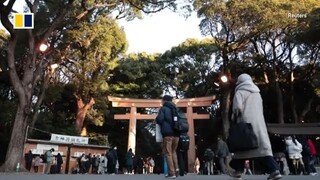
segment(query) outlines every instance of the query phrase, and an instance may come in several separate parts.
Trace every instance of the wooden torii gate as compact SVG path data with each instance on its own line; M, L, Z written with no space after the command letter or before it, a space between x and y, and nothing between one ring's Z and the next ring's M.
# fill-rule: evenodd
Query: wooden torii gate
M128 149L132 149L135 153L136 141L136 120L155 120L157 114L143 114L137 113L137 108L160 108L162 105L162 99L139 99L123 98L108 96L108 100L112 102L112 107L122 107L131 108L130 113L122 114L115 114L114 117L115 120L129 120ZM215 96L204 97L183 99L174 99L173 101L176 105L178 107L187 109L186 116L188 120L189 126L189 130L188 134L190 137L190 144L188 152L188 172L194 172L194 164L196 156L195 147L194 122L193 120L205 119L209 120L209 114L199 114L193 112L193 107L206 107L211 106L213 100L215 100Z

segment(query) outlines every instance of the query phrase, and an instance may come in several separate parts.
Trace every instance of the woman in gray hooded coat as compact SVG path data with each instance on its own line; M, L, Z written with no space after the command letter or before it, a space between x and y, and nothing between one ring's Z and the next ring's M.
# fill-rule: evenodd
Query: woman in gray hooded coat
M247 123L251 123L254 132L258 139L258 143L259 147L257 149L239 152L234 152L233 161L232 159L231 165L236 171L230 175L236 179L241 179L241 175L244 167L245 160L253 158L263 158L263 162L265 163L266 167L270 174L267 180L276 180L281 178L281 176L278 165L274 159L268 134L264 117L263 112L263 105L261 96L259 88L254 84L250 75L246 74L241 74L238 78L236 85L234 98L233 99L232 116L232 120L234 120L234 117L241 117L241 120Z

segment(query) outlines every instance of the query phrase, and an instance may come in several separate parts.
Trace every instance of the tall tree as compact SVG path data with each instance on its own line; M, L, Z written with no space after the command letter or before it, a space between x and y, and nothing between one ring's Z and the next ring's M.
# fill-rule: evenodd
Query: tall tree
M195 39L188 39L183 42L177 46L172 48L161 55L158 61L162 65L160 69L161 73L165 75L165 76L162 82L164 89L167 93L175 93L176 98L186 98L206 96L213 93L214 74L218 69L220 65L219 61L216 57L217 48L213 39L209 38L200 41Z
M42 78L45 71L51 62L43 61L44 56L48 56L50 51L42 55L38 48L42 42L47 42L52 45L51 48L54 48L60 37L61 31L66 30L71 26L83 18L93 15L99 16L101 14L105 15L106 12L111 13L117 11L122 15L127 16L135 16L139 11L150 12L156 12L167 7L175 7L175 0L148 1L148 0L112 1L101 0L97 1L77 0L42 1L38 0L32 1L26 0L27 8L28 11L34 13L36 25L34 30L15 30L9 19L12 11L12 8L16 0L10 0L8 1L2 0L0 4L0 10L1 22L11 36L7 42L6 60L11 82L14 90L17 94L19 101L15 118L13 128L5 162L1 168L2 171L14 171L17 164L22 158L26 128L30 120L32 114L34 89L37 84ZM19 54L15 51L18 44L24 46L24 50ZM20 32L25 35L26 43L20 43ZM21 68L17 69L19 64Z
M106 98L109 90L108 85L108 79L111 75L110 73L112 69L116 67L118 59L126 50L127 45L125 37L124 31L119 28L115 20L113 20L107 16L105 17L102 16L94 19L92 18L77 24L78 28L70 30L64 33L62 41L65 43L61 45L61 49L65 49L65 62L64 60L62 71L64 75L64 81L74 84L76 88L74 94L77 101L76 129L78 130L79 134L84 127L85 131L84 123L87 112L90 112L91 107L94 105L96 100L100 101L99 106L106 104ZM97 119L103 120L103 118L94 117ZM67 46L69 48L62 48Z
M227 136L229 127L229 119L230 113L229 111L231 103L230 99L231 97L232 79L232 75L230 70L233 62L234 61L239 59L239 55L243 49L247 47L248 37L253 36L256 32L251 30L250 24L256 21L254 10L248 11L252 6L248 1L243 1L241 6L237 5L237 1L211 0L207 1L195 0L194 5L199 17L202 18L200 28L203 35L210 35L214 38L215 44L218 49L218 57L220 57L222 64L221 75L227 76L228 80L227 84L223 84L224 88L223 87L222 104L221 106L222 110L223 132L224 136Z
M306 1L302 4L292 1L280 1L276 0L272 1L248 1L234 0L230 1L216 0L204 1L200 0L195 2L195 6L198 11L199 16L203 18L201 25L203 33L212 35L216 40L224 66L225 71L228 75L230 68L235 61L241 61L248 64L249 66L261 69L261 76L265 78L265 83L270 83L276 93L277 115L277 120L280 124L284 122L284 113L283 106L284 106L280 82L285 79L287 70L286 63L291 61L291 67L293 60L295 47L294 40L294 34L299 31L303 24L296 16L305 16L315 6L319 3L313 0ZM228 99L230 98L228 91L226 91L224 99L227 104L223 104L223 118L225 134L227 134L228 128L228 117L229 115L228 108L230 104Z

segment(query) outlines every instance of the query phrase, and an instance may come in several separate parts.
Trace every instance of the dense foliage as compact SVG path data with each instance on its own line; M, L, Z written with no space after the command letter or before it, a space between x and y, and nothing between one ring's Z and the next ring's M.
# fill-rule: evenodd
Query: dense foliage
M41 3L35 5L29 4L31 10L37 13L35 31L16 31L10 28L6 21L1 20L10 34L0 31L0 126L0 141L1 147L7 147L10 141L10 134L15 131L14 124L19 121L28 122L21 125L20 137L24 137L24 133L27 125L33 126L28 134L29 138L47 139L50 133L77 135L82 131L89 137L92 144L105 144L119 147L119 154L124 154L127 147L128 130L128 121L113 121L113 114L129 112L126 108L112 108L107 99L108 95L133 98L159 98L165 93L169 93L178 98L187 98L216 95L217 99L209 109L199 108L195 112L208 112L212 115L210 121L195 122L196 142L201 156L201 149L213 145L215 136L225 133L221 128L229 119L229 112L225 110L230 107L235 78L242 72L250 73L259 85L264 102L265 120L270 123L319 123L320 115L320 64L319 60L320 42L320 2L316 0L307 0L302 3L291 0L274 0L270 1L260 0L197 0L191 1L201 20L200 29L203 34L213 36L205 40L189 39L161 54L150 54L144 53L126 54L127 43L124 31L119 27L115 18L124 17L128 18L139 17L141 12L156 12L166 7L177 8L173 0L159 1L155 4L148 1L130 1L130 5L122 1L68 1L62 0L53 2L49 1L33 1ZM156 156L159 152L159 145L154 142L154 122L140 120L137 125L137 146L136 153L140 156ZM42 41L50 45L48 52L40 53L36 49ZM16 118L23 101L25 110L29 110L22 119ZM220 76L226 74L230 77L229 84L220 83ZM3 10L11 10L9 5L0 4L2 16L6 15ZM156 110L139 108L138 113L155 113ZM5 161L6 148L0 148L1 162ZM59 64L58 68L50 70L50 65L55 63ZM303 18L289 16L289 12ZM25 84L32 84L31 91ZM6 165L11 169L14 162ZM111 14L116 12L118 17L111 16ZM24 92L29 99L23 99ZM30 81L25 81L31 75Z

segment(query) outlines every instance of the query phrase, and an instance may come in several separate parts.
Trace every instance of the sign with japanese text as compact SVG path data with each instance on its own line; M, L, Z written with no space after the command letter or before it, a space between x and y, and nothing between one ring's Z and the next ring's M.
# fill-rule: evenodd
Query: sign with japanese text
M60 142L67 143L84 144L88 144L89 138L87 137L72 136L57 134L51 134L51 140L49 141Z

